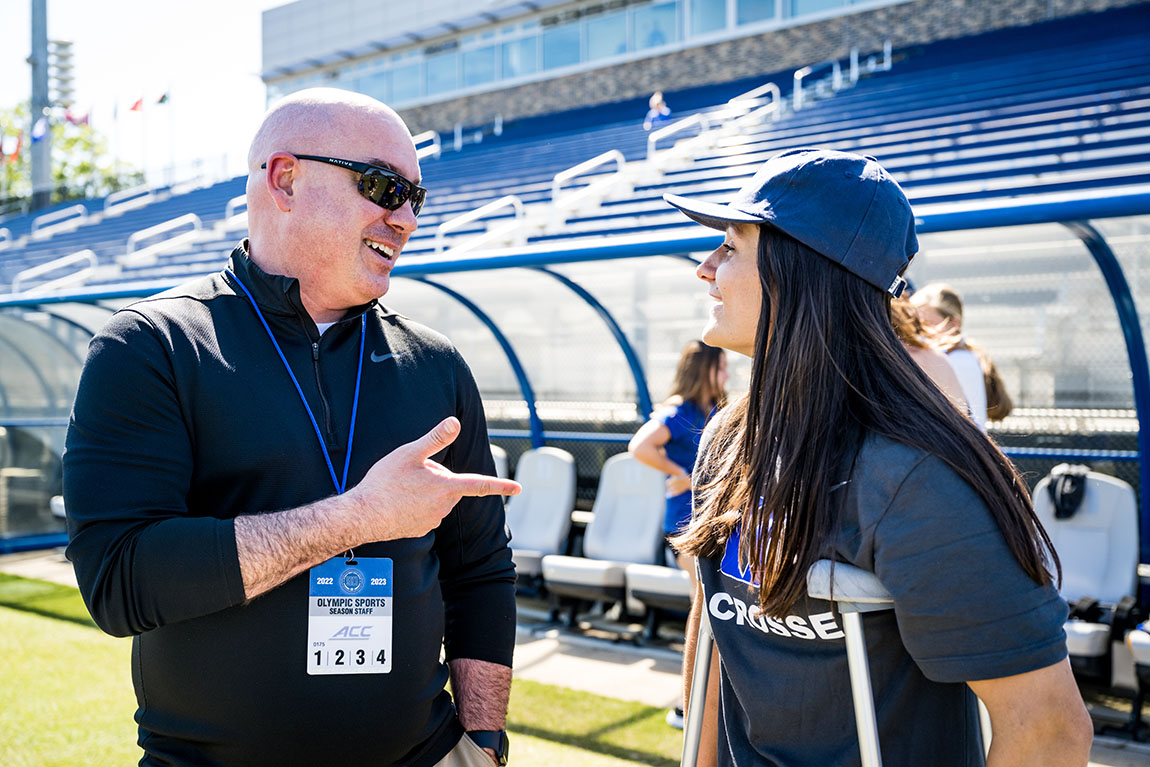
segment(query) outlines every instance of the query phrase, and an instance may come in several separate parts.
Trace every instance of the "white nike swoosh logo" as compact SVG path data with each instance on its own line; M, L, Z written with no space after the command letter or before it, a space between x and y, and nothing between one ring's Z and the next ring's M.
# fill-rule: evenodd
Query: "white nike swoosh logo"
M373 351L370 356L371 361L375 363L381 362L390 358L396 356L395 353L391 353L379 355Z

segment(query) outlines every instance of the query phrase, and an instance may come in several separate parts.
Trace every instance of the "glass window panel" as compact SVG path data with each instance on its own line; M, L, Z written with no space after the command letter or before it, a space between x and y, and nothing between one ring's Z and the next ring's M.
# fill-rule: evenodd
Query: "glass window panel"
M847 4L846 0L790 0L791 17L800 16L814 13L843 6Z
M737 24L742 25L773 18L775 9L775 0L738 0L737 7Z
M638 50L661 46L678 40L677 27L677 3L667 2L647 6L633 10L632 23L632 50Z
M459 85L458 70L458 55L456 51L451 51L427 57L426 62L427 95L435 95L450 92L458 89Z
M538 70L538 44L539 40L537 36L532 36L503 44L502 78L506 79L534 73Z
M422 95L422 87L421 68L419 63L415 63L395 68L392 72L392 91L394 102L400 103L417 99Z
M356 81L356 90L384 102L388 102L392 99L391 86L391 71L379 71L359 77Z
M627 38L626 15L625 10L589 19L586 23L587 27L587 60L591 61L624 53L627 51Z
M575 22L545 29L542 34L543 52L543 68L547 70L579 63L581 56L581 31L579 23Z
M726 0L692 0L691 7L691 22L690 31L692 35L697 35L715 31L725 28L726 24Z
M495 46L489 46L462 53L462 67L463 83L465 87L485 84L494 81L496 71Z

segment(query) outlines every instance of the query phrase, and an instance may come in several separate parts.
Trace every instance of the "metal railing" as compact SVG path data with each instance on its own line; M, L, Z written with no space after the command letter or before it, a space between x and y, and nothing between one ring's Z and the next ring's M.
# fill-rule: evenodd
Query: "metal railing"
M246 194L231 198L226 204L225 209L225 219L229 219L236 215L236 209L243 205L245 212L247 208Z
M136 208L142 207L156 200L157 197L154 190L150 185L144 184L112 193L104 200L103 211L105 216L115 216Z
M125 254L117 260L126 265L138 265L153 262L158 255L194 241L199 235L203 227L201 219L195 214L189 213L133 233L128 239ZM137 250L140 243L151 238L190 225L193 229Z
M803 108L805 99L803 85L804 79L812 74L828 67L832 68L832 87L835 92L842 88L842 75L841 66L837 60L830 60L819 64L805 67L795 71L793 78L792 108L797 112Z
M74 229L87 222L90 216L86 207L81 204L76 204L36 217L31 223L31 238L36 239L45 238L58 231Z
M756 88L734 97L727 102L729 107L746 111L743 115L734 121L739 126L761 122L768 116L773 120L781 119L783 104L781 90L778 85L772 82L768 82ZM764 95L770 97L766 104L762 104Z
M226 204L224 218L215 224L214 229L217 233L222 234L238 229L247 228L248 219L245 194L231 198ZM243 211L236 212L242 205Z
M711 127L711 120L706 114L699 112L670 125L651 132L648 136L647 145L647 159L651 160L656 154L658 141L669 136L674 135L694 126L699 126L699 134L693 138L699 138L706 135Z
M441 223L437 229L435 237L435 250L438 254L445 249L447 234L469 223L486 217L497 211L510 207L514 210L515 216L511 226L505 225L491 229L467 242L452 248L452 252L475 249L481 245L486 245L510 235L524 218L525 210L522 200L517 195L508 195L486 204L478 208Z
M600 179L585 187L580 193L605 180L613 180L620 176L627 163L625 156L618 149L613 149L563 171L556 175L552 180L551 195L553 203L559 200L564 183L607 164L611 162L616 162L616 172L604 179Z
M23 270L17 273L12 282L11 289L13 293L19 293L27 281L35 279L65 267L78 263L87 265L70 274L45 282L23 292L31 293L52 290L57 288L84 283L94 272L98 264L97 256L91 249L84 249Z
M831 91L836 92L845 87L841 63L836 59L797 69L793 76L792 109L797 112L804 107L806 98L803 83L806 78L815 73L831 68ZM890 71L892 63L892 42L888 39L883 44L883 58L881 64L873 54L867 59L867 72L882 71ZM849 72L847 80L851 86L858 82L860 69L858 48L852 48L849 55Z
M421 160L426 157L437 157L441 155L441 137L437 131L429 130L416 135L412 139L416 149L417 159ZM430 143L420 147L425 141Z

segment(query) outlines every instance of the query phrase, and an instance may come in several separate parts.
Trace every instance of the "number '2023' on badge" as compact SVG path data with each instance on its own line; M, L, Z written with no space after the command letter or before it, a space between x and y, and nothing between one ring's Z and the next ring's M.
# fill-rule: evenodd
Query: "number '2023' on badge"
M359 558L350 560L341 556L311 568L309 576L307 671L308 675L325 674L370 674L389 673L392 665L393 591L393 561L385 558Z

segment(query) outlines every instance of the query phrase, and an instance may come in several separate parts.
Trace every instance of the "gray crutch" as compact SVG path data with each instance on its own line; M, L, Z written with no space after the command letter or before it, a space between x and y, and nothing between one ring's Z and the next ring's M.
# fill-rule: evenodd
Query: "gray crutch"
M839 562L833 563L833 586L832 581L832 561L820 560L814 564L808 572L808 591L811 598L829 601L833 600L842 616L848 664L862 767L881 767L882 763L877 724L861 613L893 609L893 599L875 575L853 566Z
M875 715L860 612L889 609L893 606L892 599L875 576L852 566L836 562L834 570L834 598L843 616L849 667L863 767L881 767ZM700 747L701 731L713 645L705 608L700 615L689 706L686 719L681 767L695 767ZM808 589L811 597L830 600L830 560L820 560L808 572Z
M681 767L696 767L699 751L713 647L713 640L705 606L700 612L696 642L690 698L685 723Z

